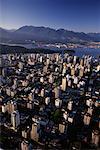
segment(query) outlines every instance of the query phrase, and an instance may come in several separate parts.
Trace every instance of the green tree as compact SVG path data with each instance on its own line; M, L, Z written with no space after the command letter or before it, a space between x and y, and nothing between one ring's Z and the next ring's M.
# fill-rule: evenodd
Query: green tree
M56 123L58 123L61 117L61 112L58 108L53 114L53 121Z

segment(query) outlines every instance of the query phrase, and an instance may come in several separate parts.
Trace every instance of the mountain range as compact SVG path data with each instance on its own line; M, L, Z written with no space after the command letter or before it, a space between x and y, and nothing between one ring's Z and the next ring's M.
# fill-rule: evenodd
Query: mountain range
M12 30L8 30L1 28L0 29L0 42L3 43L1 42L14 43L31 43L33 41L42 42L46 42L50 43L59 42L63 43L70 42L78 43L79 42L89 42L94 41L99 42L100 40L100 33L89 33L79 32L69 31L64 29L60 29L56 30L48 27L42 27L28 26L24 26L20 28L15 30L16 29Z

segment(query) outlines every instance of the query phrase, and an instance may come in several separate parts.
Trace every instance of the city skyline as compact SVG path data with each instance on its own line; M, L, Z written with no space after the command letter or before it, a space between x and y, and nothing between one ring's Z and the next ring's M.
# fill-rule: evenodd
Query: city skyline
M59 150L99 150L100 144L100 113L99 115L100 107L100 98L99 100L100 87L99 83L100 79L100 33L100 0L0 0L0 53L1 51L0 60L0 149L17 150Z
M39 26L43 26L52 28L56 29L63 28L68 30L72 30L78 32L100 32L100 19L99 15L100 11L100 4L99 0L95 0L90 1L90 0L87 2L86 0L82 1L78 0L70 0L72 1L66 0L67 1L63 0L62 1L58 0L53 1L53 0L50 1L46 0L23 0L21 1L17 0L18 1L13 0L0 0L1 7L0 10L0 27L8 29L17 29L21 27L22 26L28 25Z

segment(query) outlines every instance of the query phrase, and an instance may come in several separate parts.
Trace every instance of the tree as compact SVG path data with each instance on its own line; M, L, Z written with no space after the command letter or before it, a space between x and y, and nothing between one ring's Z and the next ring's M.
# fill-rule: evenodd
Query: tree
M56 123L58 123L61 117L61 111L59 109L55 109L57 110L53 113L53 121Z

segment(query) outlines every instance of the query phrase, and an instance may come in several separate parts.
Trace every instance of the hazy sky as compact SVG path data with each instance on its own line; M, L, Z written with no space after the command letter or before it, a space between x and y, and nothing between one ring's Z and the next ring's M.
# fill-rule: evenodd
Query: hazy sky
M0 26L4 28L11 29L18 28L24 25L42 26L51 27L56 29L60 28L64 28L70 30L88 32L100 32L100 0L0 0Z

